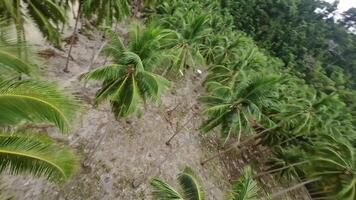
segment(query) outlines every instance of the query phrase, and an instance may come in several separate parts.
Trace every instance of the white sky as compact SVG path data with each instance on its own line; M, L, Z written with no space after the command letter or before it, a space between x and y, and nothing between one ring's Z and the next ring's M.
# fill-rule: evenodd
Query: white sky
M340 0L340 2L338 6L339 12L342 12L347 10L352 7L356 7L356 0ZM325 0L328 2L334 2L334 0Z

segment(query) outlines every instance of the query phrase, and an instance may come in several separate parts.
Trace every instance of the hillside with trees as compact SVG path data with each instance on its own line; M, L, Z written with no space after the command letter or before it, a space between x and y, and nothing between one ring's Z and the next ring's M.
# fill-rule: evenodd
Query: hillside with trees
M78 0L0 0L0 200L51 199L109 199L198 200L209 199L226 200L283 199L300 200L317 199L356 200L356 7L339 14L337 7L339 1L331 3L320 0Z

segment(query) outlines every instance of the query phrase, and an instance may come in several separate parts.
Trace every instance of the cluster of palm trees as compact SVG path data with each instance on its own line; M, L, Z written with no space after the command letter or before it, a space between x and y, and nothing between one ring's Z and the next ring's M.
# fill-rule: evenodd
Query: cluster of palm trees
M230 17L219 6L215 1L172 1L168 3L163 1L148 9L149 15L147 21L160 21L160 26L177 32L183 43L177 42L174 49L179 49L178 54L173 54L174 60L170 66L175 74L183 72L188 67L209 66L208 73L203 84L206 89L206 93L198 98L204 109L202 113L206 117L201 127L201 132L210 132L219 127L223 145L228 144L224 152L237 148L243 151L252 143L271 147L274 151L274 156L270 160L270 170L260 173L259 176L269 173L275 173L298 180L303 184L308 184L308 188L319 191L312 194L315 198L355 199L356 194L356 180L354 155L355 151L355 123L352 110L337 93L325 93L317 90L294 74L286 69L281 61L266 54L260 49L246 36L234 30L231 24L226 28L226 23L231 23ZM201 163L205 164L218 156L214 155Z
M0 125L1 130L0 143L0 173L5 170L15 174L22 172L29 172L37 176L44 176L51 180L65 180L75 172L77 158L68 148L52 140L44 134L31 130L35 123L46 123L54 125L62 132L67 132L79 104L77 99L50 83L38 80L36 73L36 63L26 43L25 21L30 17L49 42L60 48L60 25L67 24L67 10L76 9L76 21L72 38L72 46L80 18L85 18L92 23L106 25L105 34L108 39L101 52L109 58L109 63L81 75L80 79L101 81L102 87L96 92L95 105L109 99L114 113L117 118L125 117L138 111L141 104L146 105L147 101L157 101L173 80L183 76L191 69L206 67L207 74L203 83L206 92L197 99L204 108L203 112L204 120L200 129L204 134L220 128L222 143L225 152L238 148L240 152L249 147L251 143L270 147L274 154L268 163L271 169L260 173L254 178L273 173L300 181L300 187L305 184L314 198L356 199L355 120L352 110L337 93L325 93L317 90L295 75L285 67L281 61L268 55L263 49L258 48L248 36L235 30L230 15L220 8L220 2L213 0L176 0L168 1L160 0L140 2L136 5L144 5L143 18L132 23L127 37L122 37L109 28L116 22L130 15L131 5L125 0L43 0L5 0L0 2L0 73ZM179 176L181 191L158 179L152 179L155 199L203 199L204 195L198 179L191 169L187 168ZM241 181L235 184L229 199L256 199L256 184L251 180L252 174L248 169ZM17 38L11 38L8 29L16 29ZM218 157L217 153L201 163L206 164L211 160ZM69 59L63 71L68 71ZM246 190L253 191L249 194L240 191ZM68 60L72 48L70 46Z

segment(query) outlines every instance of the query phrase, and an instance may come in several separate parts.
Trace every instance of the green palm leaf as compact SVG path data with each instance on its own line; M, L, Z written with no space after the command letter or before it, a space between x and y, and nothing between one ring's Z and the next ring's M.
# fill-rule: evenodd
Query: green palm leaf
M198 98L198 101L204 104L205 108L202 113L209 118L202 123L201 130L204 132L208 132L216 127L221 126L221 134L225 141L226 142L231 136L235 136L239 140L242 133L249 134L253 132L255 124L254 120L259 123L266 122L271 122L267 114L268 110L278 106L278 87L281 80L278 76L274 75L260 73L251 75L242 73L239 76L235 77L235 82L227 86L215 81L205 83L205 85L209 93L209 96L202 96Z
M186 167L180 175L179 173L178 180L179 184L182 189L182 193L184 197L185 200L204 200L204 190L201 185L201 181L199 179L192 170L188 167Z
M32 122L48 122L52 123L56 126L63 132L67 132L72 120L74 119L75 113L78 109L78 101L65 92L58 89L55 85L42 81L25 80L19 81L0 80L0 126L16 124L24 120Z
M96 14L96 21L99 25L103 23L107 25L112 25L114 21L115 20L119 21L130 15L130 6L127 0L84 0L81 7L82 7L82 11L85 16L89 19L93 19L94 13Z
M24 34L24 23L26 18L31 18L34 23L38 28L46 39L50 42L58 46L60 45L60 35L58 31L55 26L61 23L65 23L66 19L63 8L58 3L53 0L18 0L20 1L3 0L0 4L0 6L4 6L6 11L7 16L12 19L14 25L15 25L18 32L18 38L24 39L22 34Z
M187 167L178 175L177 179L181 190L178 191L171 186L167 183L157 178L153 178L150 182L154 189L152 193L155 200L204 200L205 198L204 191L200 179L196 175L191 168Z
M34 55L33 55L28 47L23 44L19 43L15 40L11 34L11 29L5 21L0 19L0 26L3 32L0 33L0 71L3 74L13 74L13 72L22 74L31 75L36 74L36 66L32 63L34 63L33 59ZM31 54L31 61L28 57L26 60L20 56L20 50L26 50L27 54Z
M50 138L46 137L31 136L28 134L12 134L0 133L0 173L4 172L8 172L11 174L15 174L29 173L37 177L44 177L51 181L60 182L67 180L76 171L77 159L75 155L68 149L53 143Z
M328 198L351 200L356 198L356 162L355 149L349 142L342 138L338 138L330 136L323 136L314 144L316 151L312 153L311 159L312 163L309 170L312 177L319 177L321 178L320 182L328 186L332 189L335 195L331 193L329 194ZM324 188L318 188L322 191Z
M183 200L183 197L171 186L167 183L159 179L155 178L153 178L150 182L150 183L154 189L152 193L154 199L157 200Z
M241 178L233 183L231 191L228 195L227 200L258 200L260 199L258 195L260 189L259 188L256 182L252 179L251 168L247 167L246 169L245 167L243 174Z

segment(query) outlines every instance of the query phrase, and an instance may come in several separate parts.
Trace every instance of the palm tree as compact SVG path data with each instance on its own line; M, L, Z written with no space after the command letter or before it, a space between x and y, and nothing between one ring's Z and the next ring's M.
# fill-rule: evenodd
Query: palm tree
M152 195L155 200L175 200L173 199L180 200L204 200L205 198L203 189L201 185L201 181L196 175L191 168L187 167L179 174L177 179L180 187L179 191L167 183L157 178L153 178L150 182L154 190L153 189Z
M17 31L17 39L20 43L26 41L25 34L24 24L26 19L30 18L36 25L47 40L57 46L61 45L60 44L60 36L58 31L55 26L61 23L66 23L66 18L62 8L53 0L44 0L40 1L34 0L2 0L0 3L0 10L5 10L0 15L0 17L4 17L11 20L15 26Z
M231 136L232 136L238 140L223 151L216 154L201 162L202 165L218 157L221 153L225 153L237 147L241 148L254 141L260 138L274 130L280 128L283 124L283 120L277 123L269 118L269 113L277 109L279 105L279 89L281 86L282 80L278 75L259 73L248 75L242 72L234 78L232 85L226 86L220 83L212 81L207 83L206 86L210 94L206 96L199 96L197 100L207 107L203 110L203 114L207 115L208 119L204 121L200 128L202 132L209 132L220 125L221 134L225 144ZM242 133L252 135L240 143L240 140Z
M174 76L179 73L183 75L186 67L190 67L203 66L205 61L200 51L201 45L209 34L209 30L208 25L209 19L208 15L204 14L198 14L191 12L183 13L176 11L174 16L161 20L163 27L175 30L175 36L170 38L167 45L167 48L171 48L172 53L175 57L172 64L167 68L166 73L169 73Z
M217 82L209 82L207 85L210 95L198 97L198 100L206 106L206 107L202 114L208 115L208 119L203 122L201 129L204 132L208 132L221 124L221 134L225 141L225 142L232 136L236 136L239 142L242 133L249 134L253 133L255 126L262 122L273 125L273 123L263 111L263 109L276 107L278 95L276 91L281 80L277 75L259 74L257 75L243 75L236 78L237 82L232 86L223 85Z
M270 73L280 73L279 66L278 64L274 63L273 59L270 59L260 51L254 46L247 45L242 49L236 47L236 45L244 42L242 37L231 44L227 44L228 46L221 45L219 51L215 52L217 63L219 64L214 64L209 68L207 77L205 79L203 85L211 81L215 81L224 84L233 84L236 77L243 71L247 72L251 71L253 73L259 72Z
M160 65L159 63L162 58L163 52L157 51L160 47L160 41L165 34L160 29L150 28L144 29L138 25L134 25L130 33L129 42L126 48L116 33L109 32L110 41L103 50L103 53L111 57L114 63L106 65L81 75L81 79L102 81L103 85L96 95L96 104L109 99L116 117L123 117L135 112L138 106L141 101L145 102L149 99L157 100L165 89L169 87L169 82L164 78L151 71Z
M293 132L295 134L306 133L321 132L325 134L328 133L335 133L340 126L335 123L339 117L343 113L339 111L343 111L345 107L345 103L341 101L339 97L335 94L327 95L323 93L319 93L315 90L307 86L298 85L299 89L296 89L294 93L299 94L293 98L289 97L289 102L282 105L279 113L275 114L273 117L277 119L283 119L285 122L285 126L288 130Z
M74 42L75 36L77 33L78 24L82 14L90 20L94 15L97 15L96 21L98 25L105 22L105 24L110 26L113 24L114 20L119 21L123 19L128 16L129 16L130 12L130 8L127 0L78 0L78 7L75 24L72 36L65 67L63 70L65 72L69 72L69 61Z
M294 146L287 148L282 148L281 146L277 146L273 148L273 153L274 155L272 157L268 159L267 163L270 167L266 171L258 173L258 174L253 177L256 178L261 177L265 175L274 173L278 173L278 175L282 177L286 177L288 180L299 179L300 175L303 175L302 165L309 163L309 160L306 159L305 153L301 148L300 146Z
M310 152L310 158L312 161L312 165L310 165L310 174L312 178L317 177L321 178L318 184L313 185L321 191L326 193L325 198L337 199L352 200L356 198L356 162L355 147L351 145L348 141L343 138L339 137L328 136L324 136L313 144L316 148Z

